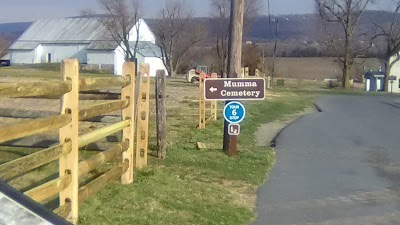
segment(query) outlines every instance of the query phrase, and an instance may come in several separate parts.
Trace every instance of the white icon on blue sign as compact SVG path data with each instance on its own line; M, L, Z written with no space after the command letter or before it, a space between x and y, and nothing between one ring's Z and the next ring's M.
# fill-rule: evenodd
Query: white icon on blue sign
M224 109L224 117L226 121L232 124L237 124L243 121L245 117L246 112L244 106L239 102L234 101L227 104L226 105Z

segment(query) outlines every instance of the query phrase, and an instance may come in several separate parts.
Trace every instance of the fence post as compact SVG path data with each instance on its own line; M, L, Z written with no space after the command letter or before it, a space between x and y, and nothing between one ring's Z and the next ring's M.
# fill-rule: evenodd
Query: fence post
M79 64L77 59L69 59L61 61L62 79L65 81L71 81L71 91L63 95L61 102L61 114L71 114L71 122L60 129L59 137L60 143L71 142L71 152L60 157L59 164L59 176L71 175L71 182L66 189L60 192L59 199L60 197L60 206L71 202L71 210L67 218L71 223L76 224L78 220L78 190L79 186L78 175L79 168L78 167L79 160L78 143L78 121L79 113L78 109L79 101Z
M199 122L198 129L203 129L205 128L206 118L205 106L204 87L205 74L203 73L202 72L199 76Z
M244 78L245 76L245 68L241 67L241 76L238 78Z
M267 79L267 88L270 89L271 87L271 76L268 76Z
M255 77L261 77L260 74L260 70L259 69L255 69Z
M249 78L249 67L245 67L245 78Z
M218 101L212 101L211 104L211 111L213 118L213 119L215 122L218 118ZM212 73L211 76L211 78L218 78L218 75L216 73Z
M157 134L157 148L158 158L160 159L164 159L166 158L167 148L167 142L166 138L167 133L166 110L166 90L165 75L165 71L163 70L157 70L156 81L156 112Z
M149 64L140 64L139 68L140 84L139 90L140 90L139 94L137 127L136 136L137 140L136 145L136 168L140 169L147 166L148 142L148 131L149 117L150 97L149 99L150 91L150 78L149 74L150 70Z
M122 174L121 179L122 184L128 184L133 183L134 171L134 137L135 121L134 117L135 107L135 97L136 73L136 66L134 62L125 62L123 65L123 76L130 79L130 84L121 90L121 100L130 100L130 103L128 107L122 110L122 120L130 120L130 126L123 129L122 133L122 141L129 141L128 150L122 154L122 163L129 162L129 166L126 172Z

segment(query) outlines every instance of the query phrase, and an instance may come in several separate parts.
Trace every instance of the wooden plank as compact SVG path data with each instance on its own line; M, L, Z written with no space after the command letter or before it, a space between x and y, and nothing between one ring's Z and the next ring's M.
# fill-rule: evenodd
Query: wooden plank
M121 99L125 100L129 100L131 104L126 108L122 109L122 119L129 121L129 126L125 127L122 131L122 137L123 141L125 141L129 143L127 151L122 152L122 161L123 163L127 162L129 166L127 170L122 174L121 179L122 184L129 184L133 183L134 175L134 158L135 160L134 151L135 114L135 110L136 104L135 105L136 75L136 67L135 63L131 62L125 62L123 66L123 75L125 78L130 80L130 84L121 90Z
M157 137L157 154L159 159L165 159L167 152L167 122L166 99L166 93L165 70L157 70L156 81L156 88L155 92L156 96L156 115Z
M88 119L83 120L86 121L90 122L105 123L109 123L107 124L117 123L121 121L121 116L119 115L101 115Z
M64 218L67 218L71 211L71 202L68 202L63 205L62 205L54 210L52 211L55 213Z
M21 138L54 130L64 126L71 121L71 115L58 115L56 116L42 118L38 119L26 120L19 122L4 125L0 126L0 143Z
M0 178L7 181L41 166L60 158L60 156L67 154L72 150L71 146L71 142L66 142L62 144L29 155L7 163L0 165Z
M67 81L52 81L50 82L29 82L7 83L0 83L0 96L6 98L30 97L54 96L58 97L63 95L71 90L71 82Z
M129 85L130 81L124 77L105 77L103 78L81 78L79 84L79 90L82 91L89 91L102 89L106 89L114 87L125 87Z
M78 138L79 142L79 147L82 147L106 137L107 137L115 133L124 129L125 128L130 126L130 120L124 120L124 121L114 124L107 126L91 132L83 135Z
M147 64L141 64L139 68L139 73L141 77L140 86L138 108L138 112L136 136L136 157L135 155L136 163L136 168L140 169L146 167L147 165L148 146L149 126L150 101L150 78L148 75L150 71L150 66Z
M10 108L0 108L0 117L15 118L28 118L28 119L48 117L58 115L58 113L57 112L45 111L40 111L34 110L36 111L20 109Z
M128 150L129 146L129 142L125 141L114 146L103 152L97 154L79 163L79 175L80 177L86 174L87 174L106 162L110 161L118 155L122 153L127 150Z
M97 178L79 189L79 200L81 204L83 202L101 190L108 184L113 181L117 180L128 168L128 166L129 162L125 162L127 163L122 166L119 166L112 169Z
M116 101L112 101L98 104L90 106L84 108L79 111L79 120L83 121L103 114L113 112L119 110L121 110L129 106L130 102L129 100L118 100Z
M197 148L200 150L208 149L207 148L205 144L201 142L197 142Z
M42 203L43 201L48 199L57 194L66 188L67 188L70 183L71 183L72 179L71 175L68 175L68 174L61 177L46 183L28 191L24 192L25 195L38 202Z
M123 173L128 169L128 162L123 165L124 166L119 166L114 168L110 170L106 173L97 178L86 185L80 188L79 189L79 203L82 203L90 197L92 196L101 190L109 183L114 180L117 180L121 175ZM55 213L65 218L67 217L71 210L71 204L72 203L68 202L67 203L54 210Z
M62 80L70 80L72 85L71 91L63 96L61 102L61 114L69 114L72 118L70 123L60 129L59 139L61 144L70 141L71 143L71 152L60 157L59 166L59 176L62 177L66 175L71 175L71 183L62 191L60 193L59 197L61 206L69 202L71 203L71 210L67 218L72 224L77 224L78 218L78 191L79 185L78 174L79 166L78 168L79 158L78 136L79 114L79 63L77 59L68 59L61 62Z
M205 129L206 124L205 113L205 105L204 90L204 86L205 74L200 74L199 83L199 120L198 129Z
M214 114L212 114L206 119L206 123L210 122L210 121L214 120Z
M218 117L218 102L216 101L212 101L211 104L211 110L212 120L217 121Z

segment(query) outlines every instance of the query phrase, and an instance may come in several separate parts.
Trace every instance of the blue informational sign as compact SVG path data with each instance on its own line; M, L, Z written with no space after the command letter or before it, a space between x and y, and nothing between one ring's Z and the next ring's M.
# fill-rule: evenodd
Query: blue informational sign
M239 102L234 101L227 104L226 105L224 109L224 117L226 121L232 124L238 124L243 121L243 120L245 117L245 109L243 105Z

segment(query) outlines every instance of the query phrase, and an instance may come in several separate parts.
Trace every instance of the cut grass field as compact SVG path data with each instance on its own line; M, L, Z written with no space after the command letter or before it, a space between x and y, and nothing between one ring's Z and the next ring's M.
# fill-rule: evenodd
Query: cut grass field
M222 151L222 114L218 121L209 123L205 130L196 130L198 118L192 115L197 113L195 101L197 97L198 89L195 85L188 83L181 79L168 79L167 87L168 123L168 152L167 159L163 161L149 156L149 166L143 170L135 172L135 182L131 185L123 185L118 181L111 184L80 206L80 213L79 224L86 225L111 224L116 225L139 224L249 224L255 217L254 210L257 188L265 181L268 172L273 165L275 158L273 148L257 146L254 135L261 124L283 119L288 115L302 111L312 103L312 97L308 95L283 92L273 96L264 101L246 102L247 116L242 125L242 132L239 138L239 155L235 157L228 157ZM41 76L47 71L36 68L29 72L24 69L11 67L6 69L0 68L0 78L8 80L27 80L25 75L42 79L57 79L59 73L51 71L43 77ZM55 164L36 170L25 182L24 186L32 184L55 172ZM25 149L14 149L0 148L0 158L12 159L30 153ZM155 145L155 122L153 113L150 125L150 155L154 155ZM202 142L206 144L208 150L199 150L195 147L197 142ZM46 105L40 105L41 110L46 110ZM81 155L91 154L82 150ZM14 185L18 187L18 180L14 180ZM152 102L152 110L154 110L154 100Z
M308 79L312 80L317 79L317 80L332 79L342 76L341 69L336 61L336 58L324 57L305 57L301 58L281 57L276 58L276 63L275 67L276 71L276 76L279 77L299 79ZM364 70L371 70L378 71L383 64L377 59L370 58L365 60L359 58L357 61L357 66L354 66L352 71L353 75L353 78L361 78L362 73L364 73ZM272 65L272 58L266 58L266 65Z
M254 211L256 190L264 181L274 162L274 152L271 148L256 146L254 135L259 125L265 123L281 119L286 115L301 111L312 103L310 98L303 95L299 96L290 95L290 97L285 97L259 102L246 103L248 114L246 120L242 125L242 133L239 138L239 157L228 157L222 151L222 120L209 124L205 130L195 130L197 118L188 118L180 115L178 110L175 115L170 115L168 119L169 130L168 143L168 158L164 161L150 159L150 166L144 170L138 172L134 184L125 186L116 182L85 203L81 206L80 224L209 224L249 224L255 217ZM208 150L197 150L195 145L199 141L206 143Z

